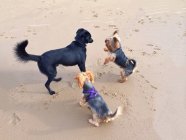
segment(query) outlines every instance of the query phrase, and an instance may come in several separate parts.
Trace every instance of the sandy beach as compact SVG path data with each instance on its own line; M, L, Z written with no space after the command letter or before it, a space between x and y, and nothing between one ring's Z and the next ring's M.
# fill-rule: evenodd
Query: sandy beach
M18 139L23 140L94 140L186 140L186 47L186 0L117 0L113 1L103 0L40 0L36 1L30 0L1 0L0 11L0 101L0 140L14 140ZM62 81L57 83L53 82L51 86L58 94L50 96L44 86L46 77L40 73L35 62L21 63L16 60L13 49L17 43L28 38L29 44L26 50L31 54L35 54L39 55L46 51L65 47L73 41L78 28L84 28L91 32L94 42L87 45L87 57L86 66L88 70L92 70L96 76L95 82L95 86L113 111L120 105L124 106L123 114L116 120L108 124L104 124L97 128L90 125L87 120L91 117L90 111L86 108L82 108L78 105L82 92L75 83L74 78L79 71L78 66L70 67L58 66L58 77L63 77ZM111 35L118 28L124 47L125 54L129 57L137 60L138 70L124 83L118 83L120 68L113 63L103 66L104 58L108 55L102 50L105 46L104 42L105 38Z

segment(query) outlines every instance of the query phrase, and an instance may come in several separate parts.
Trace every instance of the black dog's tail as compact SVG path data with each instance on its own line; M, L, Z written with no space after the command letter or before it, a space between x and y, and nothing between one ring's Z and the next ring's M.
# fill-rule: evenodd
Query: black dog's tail
M121 106L119 106L114 113L109 114L107 117L107 119L108 117L111 121L115 119L122 114L123 107Z
M28 40L25 40L17 44L15 48L14 47L15 54L19 61L26 62L30 61L34 61L38 62L40 60L40 56L28 54L25 49L26 48L28 44Z

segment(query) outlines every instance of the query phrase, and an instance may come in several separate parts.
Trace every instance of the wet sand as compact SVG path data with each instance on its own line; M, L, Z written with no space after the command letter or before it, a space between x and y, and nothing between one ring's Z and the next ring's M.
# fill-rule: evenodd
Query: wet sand
M69 1L65 0L42 0L38 2L18 0L12 1L2 0L0 8L0 59L0 139L5 140L19 139L38 140L44 139L49 140L65 139L66 140L88 139L122 140L126 139L131 140L185 140L186 136L185 132L186 128L186 77L185 73L186 69L186 0L164 0L150 1L142 0L138 1L130 0L118 0L114 1L98 0L81 0L77 1L73 0ZM51 86L58 94L54 96L50 96L47 92L44 86L46 79L44 75L40 74L36 63L30 62L25 64L17 62L13 53L13 48L17 42L26 39L30 40L26 51L32 54L41 54L48 50L65 47L74 39L76 30L81 27L85 28L91 32L94 43L87 45L87 61L86 65L88 70L92 70L96 74L95 86L106 101L111 109L115 110L118 105L124 105L123 115L113 122L108 124L104 124L98 128L92 127L87 121L91 114L88 109L79 107L78 103L81 96L81 90L75 84L74 77L79 71L78 67L58 67L58 77L63 77L62 81L58 83L53 82ZM103 51L105 37L106 38L116 29L118 29L123 43L126 55L137 60L138 64L138 71L132 75L126 83L121 84L116 82L119 77L119 73L120 69L114 64L102 65L104 58L108 54Z

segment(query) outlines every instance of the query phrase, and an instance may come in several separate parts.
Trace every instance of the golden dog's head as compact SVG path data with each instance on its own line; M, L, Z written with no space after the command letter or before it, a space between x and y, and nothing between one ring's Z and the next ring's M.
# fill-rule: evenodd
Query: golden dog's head
M82 88L84 84L85 81L87 80L93 83L94 83L94 74L90 71L85 71L87 72L82 72L78 74L75 78L77 81L79 87Z

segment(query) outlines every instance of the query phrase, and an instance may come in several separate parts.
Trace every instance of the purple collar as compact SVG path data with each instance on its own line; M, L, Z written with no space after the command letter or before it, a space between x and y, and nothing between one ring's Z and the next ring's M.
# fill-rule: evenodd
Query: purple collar
M83 88L83 93L88 94L86 98L86 100L89 100L95 97L95 95L96 97L98 93L97 92L93 86L92 88L88 90L84 90Z

